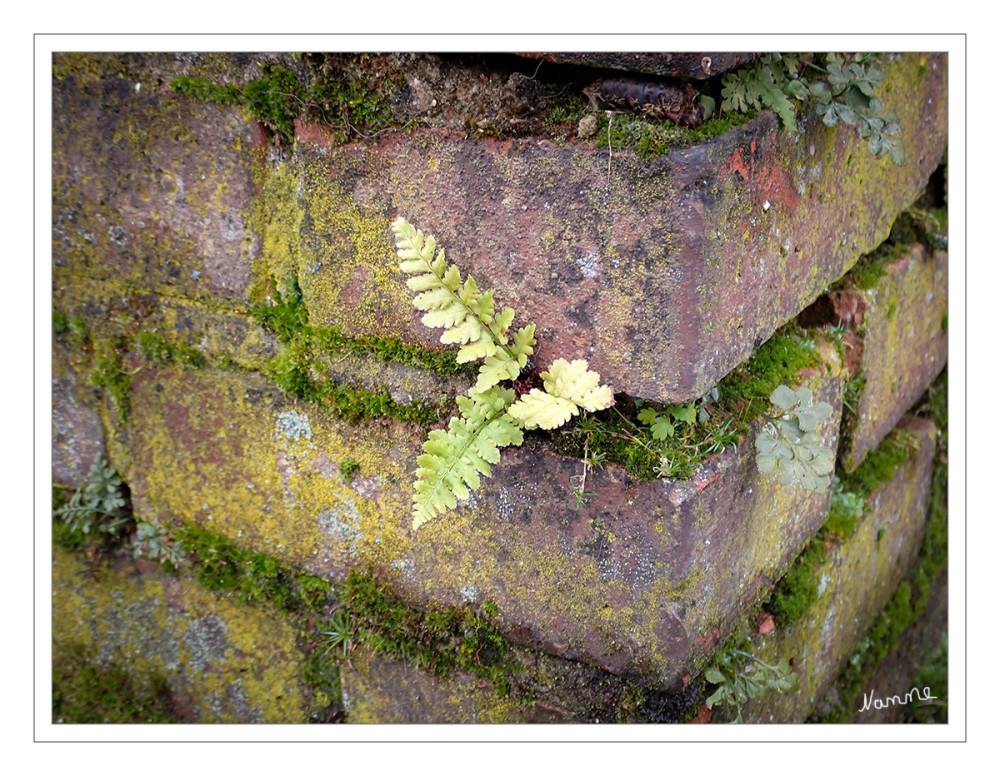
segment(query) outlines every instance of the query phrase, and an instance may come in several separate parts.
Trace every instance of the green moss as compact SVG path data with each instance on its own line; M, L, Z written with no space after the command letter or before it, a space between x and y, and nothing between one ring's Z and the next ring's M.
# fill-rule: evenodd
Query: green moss
M54 334L58 334L66 332L69 328L69 317L63 310L54 307L52 311L52 325Z
M201 368L208 364L206 357L198 350L186 342L172 342L164 334L157 332L144 331L139 333L137 343L140 353L148 360L163 364L178 363L194 368Z
M269 300L254 307L250 313L261 325L275 333L283 344L291 346L298 342L298 348L313 347L323 351L374 357L386 363L398 363L427 369L440 376L462 375L471 378L476 374L476 364L457 364L454 351L439 351L406 344L392 339L373 336L347 337L335 326L314 327L308 324L308 314L297 280L293 280L284 293L276 291L270 295Z
M425 611L409 608L370 576L354 570L347 577L341 590L341 601L350 613L353 640L379 653L407 660L434 674L443 676L455 671L469 673L492 684L496 695L504 698L510 690L508 675L516 669L516 664L502 636L493 624L487 609L453 608Z
M340 124L344 128L340 131L342 143L350 137L352 127L369 127L394 125L395 121L386 98L385 89L394 85L388 83L383 86L381 91L369 88L361 84L351 82L339 76L328 76L317 81L309 92L311 100L309 113L329 126Z
M52 700L52 718L54 723L80 724L97 723L137 724L144 723L170 723L179 721L173 714L172 696L166 678L159 674L147 675L142 682L132 677L126 669L117 665L104 665L97 663L95 656L82 644L74 643L66 645L56 645L53 654Z
M819 595L819 580L817 571L826 558L822 540L815 536L796 559L784 576L779 580L766 603L766 609L773 614L777 625L783 627L798 621L815 603Z
M119 337L109 340L101 340L95 344L95 355L90 379L93 385L106 390L113 400L118 420L123 423L127 417L130 405L129 391L131 383L131 372L124 366L123 355L130 348L126 338Z
M897 433L891 433L872 449L854 472L842 476L845 489L856 492L864 498L868 497L882 484L892 479L898 467L908 459L911 452L909 441L905 436Z
M319 373L317 366L319 362L317 350L311 341L304 339L295 341L281 352L265 371L265 375L288 393L303 400L319 404L330 410L339 417L349 421L386 417L418 424L427 424L436 422L447 415L447 408L434 406L418 399L409 404L400 404L393 400L387 390L373 391L346 384L332 382Z
M283 344L289 344L296 335L308 329L308 311L302 300L302 294L297 279L292 278L284 292L276 291L271 294L268 300L255 306L251 311L251 317L267 329L275 333Z
M176 531L176 538L183 541L192 557L194 573L206 589L227 594L241 601L270 606L282 613L317 614L325 610L333 591L332 585L321 578L302 573L263 553L240 548L220 535L195 525L186 525Z
M243 101L253 115L286 139L290 141L294 138L294 120L302 111L306 96L305 92L294 73L280 67L265 65L263 77L250 82L243 89Z
M340 462L339 468L341 475L347 483L352 483L360 468L360 463L351 458L346 458Z
M242 105L257 119L274 131L283 140L289 142L294 139L294 123L297 118L320 122L331 129L336 140L343 143L358 133L360 127L395 126L401 123L392 116L387 93L405 86L390 79L382 79L375 88L352 81L338 74L328 74L326 64L314 62L314 56L302 60L307 70L317 70L312 86L308 89L291 70L265 63L262 67L262 77L249 82L242 88L232 84L218 83L205 78L182 76L170 80L171 88L178 93L197 99L228 105Z
M89 339L89 331L85 319L80 316L75 316L69 319L68 324L69 329L79 344L86 343Z
M175 92L201 100L214 102L225 105L236 105L243 103L243 91L237 86L230 84L218 84L205 78L181 76L170 80L170 86Z
M778 385L793 383L801 370L821 364L821 358L810 335L792 326L776 333L756 350L749 360L732 372L720 385L724 397L750 402L759 401L769 402L770 395Z
M859 494L843 489L838 477L831 498L829 513L823 527L823 532L825 536L838 541L844 541L853 535L864 512L865 504L864 500Z
M630 114L613 113L610 117L604 112L598 114L599 124L595 137L598 147L611 147L614 151L630 150L647 160L680 148L684 148L723 134L749 121L754 116L739 114L728 114L723 117L710 119L696 128L681 127L667 120L659 121Z

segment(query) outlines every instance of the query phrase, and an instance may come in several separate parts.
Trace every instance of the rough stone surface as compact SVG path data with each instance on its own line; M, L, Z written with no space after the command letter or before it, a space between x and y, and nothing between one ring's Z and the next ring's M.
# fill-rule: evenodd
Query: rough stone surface
M747 63L761 55L755 53L709 52L682 52L678 53L644 52L617 53L607 52L589 52L585 53L559 52L555 53L523 53L521 56L558 63L584 65L597 68L628 71L662 77L679 77L703 80Z
M948 338L945 320L948 311L947 254L915 244L909 251L887 265L885 275L876 288L863 294L865 310L861 322L859 373L867 379L858 401L857 416L847 437L843 465L852 471L865 456L895 425L945 367L948 354Z
M916 710L913 705L904 707L889 705L882 709L876 709L872 703L864 710L866 696L886 701L893 696L903 697L916 686L922 697L933 696L938 703L947 704L949 686L930 686L922 683L917 687L916 678L929 654L933 652L948 631L948 582L946 569L933 586L928 607L920 618L909 626L900 637L898 645L880 664L868 683L850 705L856 711L851 722L864 724L881 723L895 723L905 714L914 715Z
M720 137L650 160L573 135L580 119L556 119L550 107L572 107L592 70L543 64L509 55L59 54L53 60L53 303L68 316L83 316L99 345L117 348L144 332L165 333L224 361L220 369L149 363L133 351L122 355L131 408L121 421L109 396L89 383L96 353L69 331L56 336L53 355L53 479L79 486L96 452L104 450L131 490L135 516L165 525L198 524L295 567L338 581L352 568L369 572L416 609L493 602L498 626L531 672L536 705L493 697L492 689L461 675L437 680L390 660L360 653L342 679L353 722L608 721L638 686L653 691L648 721L674 721L700 685L697 674L824 522L829 497L771 483L755 471L752 430L736 449L715 456L686 481L634 482L615 464L587 475L588 502L578 509L570 488L583 464L554 454L544 434L508 451L472 500L412 531L412 477L427 429L387 419L349 424L321 406L292 399L258 373L280 346L251 321L246 307L297 279L313 324L337 324L344 333L437 345L436 335L421 325L398 269L388 223L398 213L437 237L453 261L539 329L534 368L558 358L586 358L619 392L675 402L700 396L886 237L897 214L916 200L947 146L947 62L944 55L891 55L884 101L900 115L908 161L902 168L872 157L850 127L830 129L804 114L795 133L766 113ZM179 718L200 722L305 721L311 702L298 674L304 657L293 626L125 558L97 569L78 555L54 552L54 645L128 668L135 677L167 675ZM832 552L821 602L799 629L759 629L764 657L789 648L807 690L766 709L778 719L798 719L832 677L910 560L924 509L931 429L916 425L922 452L873 498L862 529ZM864 415L877 442L945 361L940 321L947 295L941 255L911 255L896 262L871 297L845 291L830 302L864 329L865 343L845 354L851 371L864 370L872 388ZM330 115L297 122L295 143L277 142L249 112L173 93L167 82L181 73L244 87L275 65L293 71L305 89L324 71L369 88L381 82L393 125L347 135ZM468 387L408 368L327 354L311 367L356 386L389 385L397 401L451 395ZM837 444L844 373L831 357L829 371L801 377L836 412L821 429L826 444Z
M866 512L853 535L838 546L828 546L826 560L820 568L820 597L800 621L755 638L754 654L769 664L788 657L800 679L800 691L786 695L773 694L763 701L748 702L741 713L745 722L797 723L806 719L816 702L839 675L860 639L866 634L914 563L923 537L935 444L936 430L931 422L906 416L897 427L916 436L921 446L898 470L893 479L876 490L867 501Z
M536 361L543 365L558 357L585 358L615 388L643 398L682 402L699 396L744 359L781 324L790 319L885 238L896 215L915 200L943 155L947 134L945 61L929 55L927 73L918 77L919 57L906 55L885 69L906 140L907 163L901 168L870 155L852 127L826 128L816 116L803 122L801 134L779 131L775 117L769 113L704 144L647 161L622 151L610 155L589 141L559 146L543 140L476 140L442 132L387 133L372 144L332 147L322 126L300 127L293 168L303 214L299 277L312 320L358 334L393 332L408 341L435 342L436 335L421 325L398 268L388 223L398 214L436 237L450 259L519 313L516 323L537 323Z
M322 409L293 402L261 381L237 374L150 368L134 376L131 420L114 453L119 470L127 471L137 515L166 524L182 521L206 525L239 543L336 580L352 567L369 568L411 602L423 606L491 600L499 607L499 623L514 640L565 657L584 660L618 674L639 673L664 684L675 680L704 658L822 524L829 496L781 486L757 474L751 432L740 446L708 460L689 481L634 482L616 465L591 473L586 489L594 494L585 509L575 509L568 478L579 473L581 462L549 453L536 443L505 451L491 478L467 503L414 532L411 527L412 474L423 436L421 429L385 420L355 425L343 423ZM836 407L821 431L826 444L836 445L842 378L837 372L807 377L814 394ZM359 462L358 476L349 483L339 474L339 464L348 458Z
M86 376L73 368L73 355L70 349L56 341L53 348L52 405L52 478L54 484L75 488L79 487L85 483L91 464L99 454L104 454L104 431L99 410L99 404L93 392L86 383Z
M605 723L646 721L644 715L655 714L656 699L651 697L639 706L627 697L629 690L622 680L592 666L513 646L509 652L516 667L509 676L513 688L502 698L489 683L461 674L434 676L401 661L370 653L352 653L351 660L340 669L347 723Z
M348 723L406 724L422 724L550 722L565 721L550 712L536 711L516 703L494 697L489 689L480 687L474 677L463 675L434 677L403 661L361 656L342 672L343 700Z
M201 299L212 297L242 301L251 278L250 261L257 249L251 227L255 168L262 156L263 136L254 122L247 121L240 109L175 97L168 89L119 76L97 80L75 73L53 80L53 266L66 267L98 277L119 279L146 288Z
M103 567L96 575L75 555L57 550L53 554L53 650L57 656L62 644L69 648L77 645L95 653L99 664L121 666L139 680L154 673L165 677L172 695L175 715L185 721L206 723L305 722L307 702L299 675L304 655L296 644L295 633L289 626L250 607L236 605L185 580L174 578L156 570L153 564L120 563Z
M229 358L247 368L261 368L278 352L279 346L275 338L249 319L245 310L144 290L109 279L98 280L57 269L53 276L53 305L71 317L80 316L84 318L92 339L109 338L125 334L135 336L140 332L155 334L194 348L207 358Z

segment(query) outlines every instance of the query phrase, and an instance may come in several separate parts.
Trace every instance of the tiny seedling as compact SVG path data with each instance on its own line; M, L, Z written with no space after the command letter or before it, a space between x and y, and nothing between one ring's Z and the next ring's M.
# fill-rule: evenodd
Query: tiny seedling
M328 624L326 630L318 631L319 635L326 637L326 645L327 651L336 650L342 658L346 659L348 654L351 640L351 631L350 616L347 610L342 607L335 611Z

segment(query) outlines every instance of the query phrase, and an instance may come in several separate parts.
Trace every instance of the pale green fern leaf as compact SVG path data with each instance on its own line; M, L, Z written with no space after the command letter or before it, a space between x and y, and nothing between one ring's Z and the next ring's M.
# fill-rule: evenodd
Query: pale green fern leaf
M490 464L499 462L499 448L511 445L520 445L523 441L523 434L517 422L507 415L507 409L515 399L513 390L494 387L487 391L457 398L462 417L452 418L447 431L439 430L432 431L424 445L424 454L418 458L417 480L415 484L413 528L417 528L435 515L455 507L458 501L468 499L471 491L479 487L481 476L491 476Z
M541 372L546 392L568 399L576 405L588 411L592 412L608 408L613 404L613 395L610 387L600 385L600 375L596 372L588 370L587 360L579 359L569 362L564 359L558 359L550 365L548 372Z
M503 380L516 380L534 346L534 336L516 337L511 344L508 335L515 313L510 307L497 313L492 290L481 292L471 275L463 280L457 267L447 263L443 249L434 254L437 246L433 237L422 233L401 217L392 222L401 270L409 276L406 282L409 289L418 293L413 300L414 306L425 313L421 319L427 327L445 329L439 340L444 344L461 345L456 358L459 363L486 360L475 389L483 392Z
M548 430L560 427L578 413L578 406L567 399L544 392L537 389L533 389L519 400L509 411L512 416L524 423L525 427L529 429L540 428Z
M531 324L515 332L513 339L512 356L505 351L499 351L486 357L483 365L480 370L475 390L483 391L503 380L516 380L520 373L527 363L527 357L533 353L535 324Z
M534 389L511 406L509 414L523 423L526 428L554 429L562 425L582 409L591 412L609 408L614 402L611 387L600 385L600 374L587 369L587 361L580 359L570 362L558 358L546 372L541 373L545 390Z

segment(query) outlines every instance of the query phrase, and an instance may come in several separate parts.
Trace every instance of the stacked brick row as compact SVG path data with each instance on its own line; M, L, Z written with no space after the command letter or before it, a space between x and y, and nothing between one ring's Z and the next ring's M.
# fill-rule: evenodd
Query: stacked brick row
M922 194L947 147L946 62L942 56L892 56L886 78L907 142L904 166L873 158L852 128L807 119L791 134L768 112L711 140L649 161L581 140L472 138L440 129L387 131L364 142L341 144L323 123L297 123L292 146L279 146L243 110L176 94L166 83L191 64L176 58L57 58L54 83L53 307L87 322L89 340L118 343L127 393L96 392L88 382L89 357L69 333L55 337L53 357L53 480L78 487L96 453L104 451L128 485L136 518L167 527L197 525L300 571L340 584L351 569L364 569L417 610L492 605L499 630L527 664L559 664L558 679L538 690L546 711L502 702L468 677L434 678L395 659L368 652L341 666L343 708L347 721L567 721L593 717L595 678L682 694L774 586L826 519L831 495L781 485L756 471L753 441L762 419L734 446L708 459L689 479L636 480L615 463L588 473L586 504L575 505L569 485L583 464L555 453L541 437L508 451L475 497L416 531L410 527L412 477L425 432L421 425L389 417L356 420L287 394L265 374L287 345L247 313L262 282L297 283L310 326L334 326L347 338L385 337L406 345L433 346L436 336L420 324L396 264L389 223L397 214L434 233L453 261L538 326L537 363L584 357L619 394L662 403L695 400L742 363L780 327L821 298L851 330L848 352L820 343L821 362L796 378L835 410L818 431L849 472L899 423L915 441L911 458L872 498L859 532L828 556L824 594L805 624L778 630L761 653L796 653L803 692L761 706L761 720L804 720L911 566L922 536L937 430L927 421L904 417L946 364L947 255L917 244L890 263L875 289L824 292L886 239L894 220ZM132 668L168 673L184 718L205 721L304 721L311 699L293 670L308 652L258 610L246 618L185 574L171 579L143 564L96 581L76 576L77 559L57 552L55 643L124 644L147 657ZM385 391L397 404L444 403L468 389L468 381L356 354L320 365L332 382ZM207 357L208 367L151 359L134 346L142 332L168 333ZM867 378L849 422L842 423L845 385L857 373ZM164 639L155 648L134 630L138 617ZM213 66L238 80L243 59ZM199 672L213 686L197 690Z

